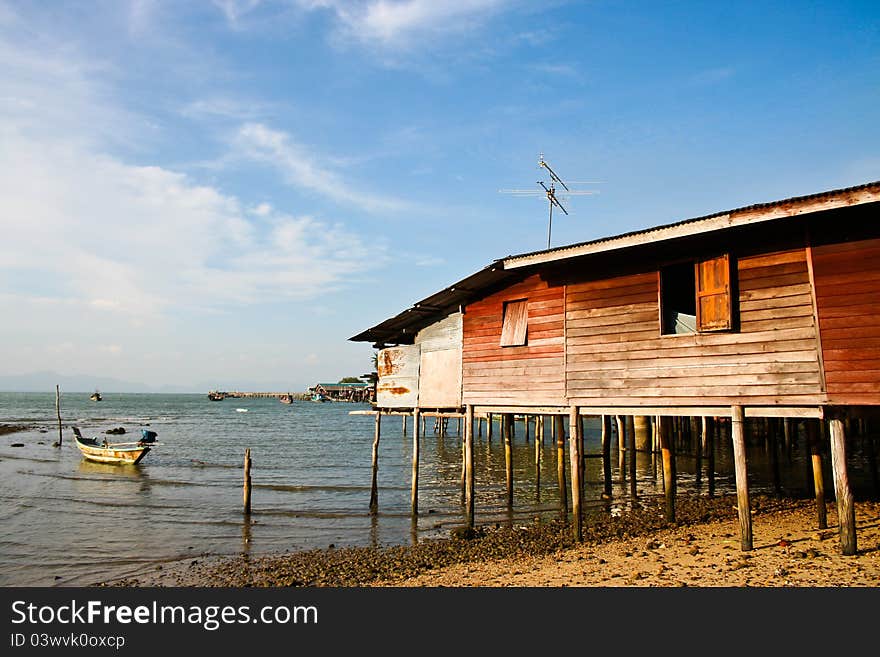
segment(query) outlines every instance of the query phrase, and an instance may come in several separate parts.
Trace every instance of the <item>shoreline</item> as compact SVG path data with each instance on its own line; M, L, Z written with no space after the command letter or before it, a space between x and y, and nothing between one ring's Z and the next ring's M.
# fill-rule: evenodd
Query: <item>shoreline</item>
M266 556L204 557L163 564L139 576L104 582L96 586L135 587L683 587L873 587L880 586L880 501L856 502L858 554L847 557L840 555L835 504L828 504L828 528L818 529L815 501L759 496L752 500L754 550L741 551L734 495L713 498L682 496L677 500L676 523L666 524L659 500L645 500L640 509L617 517L608 516L585 526L583 543L574 543L568 523L558 519L508 526L478 527L471 537L463 529L453 530L448 538L433 539L409 546L338 548L319 549Z

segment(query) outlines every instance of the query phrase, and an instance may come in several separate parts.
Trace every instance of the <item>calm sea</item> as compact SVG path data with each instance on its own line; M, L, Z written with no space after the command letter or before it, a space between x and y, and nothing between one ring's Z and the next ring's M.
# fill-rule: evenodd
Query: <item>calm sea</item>
M103 402L90 402L88 393L62 394L62 447L53 447L58 435L53 393L0 393L0 424L34 424L33 430L0 436L0 586L89 585L112 578L134 575L168 561L205 555L264 554L327 546L406 544L446 534L463 520L461 501L461 442L458 421L451 420L445 438L435 433L432 418L421 443L420 514L414 522L409 513L412 436L411 419L405 436L401 417L383 418L379 458L379 514L369 515L373 417L349 414L366 404L298 402L286 406L273 398L243 398L212 402L204 394L180 395L105 393ZM484 427L474 446L478 522L527 522L536 516L558 514L555 449L547 433L538 484L533 439L527 444L521 421L515 429L515 509L506 508L504 454L497 435L490 444ZM159 444L138 466L100 465L83 460L72 439L71 424L90 437L120 426L135 440L145 427L157 432ZM602 503L602 459L586 459L587 505L594 513L617 513L629 500L629 483L623 480L614 455L614 497L611 506ZM801 442L789 448L780 447L775 466L787 494L806 494L810 478ZM640 497L663 494L656 456L647 453L637 455L637 482ZM705 461L698 477L695 458L689 453L678 455L678 492L707 492ZM716 446L714 490L719 494L735 491L729 444ZM750 455L750 479L755 490L770 489L769 461L755 449ZM242 512L243 455L246 447L252 454L252 513L248 522ZM600 452L598 420L586 420L587 453Z

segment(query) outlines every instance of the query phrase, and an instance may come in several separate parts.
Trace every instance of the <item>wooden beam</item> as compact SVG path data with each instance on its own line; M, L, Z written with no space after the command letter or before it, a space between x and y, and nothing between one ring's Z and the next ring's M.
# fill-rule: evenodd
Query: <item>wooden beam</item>
M474 525L474 495L475 491L474 480L473 453L473 421L474 419L473 406L468 405L466 408L466 416L464 429L465 433L465 476L466 480L465 491L465 500L466 522L468 528L472 529Z
M819 435L819 421L806 422L806 427L807 441L810 453L810 460L812 467L812 479L817 511L817 520L818 528L823 529L827 528L827 511L824 488L824 480L821 449L821 443Z
M833 417L830 421L830 431L832 466L834 481L841 549L841 553L846 556L851 556L857 554L857 546L855 522L855 512L852 492L849 484L846 460L846 438L843 418Z
M249 515L251 511L251 457L250 448L246 448L244 458L244 470L243 493L243 509L245 514Z
M561 510L566 514L568 510L568 505L567 488L565 470L565 463L564 450L565 440L564 417L556 415L554 420L557 454L557 477L559 490Z
M665 504L665 517L667 522L675 522L675 504L676 488L675 484L674 443L672 432L671 422L668 417L660 416L658 420L658 434L662 461Z
M413 441L412 454L412 471L411 494L411 511L413 516L418 515L418 495L419 461L420 435L422 426L419 422L419 412L417 408L413 413L414 421Z
M504 446L505 460L506 486L506 491L507 503L509 507L513 506L514 491L513 480L513 448L512 444L513 430L513 414L502 414L502 437Z
M581 503L581 437L580 425L577 406L570 409L569 422L570 426L569 435L569 448L571 475L572 505L572 521L575 540L579 542L583 539L582 526Z
M738 513L741 535L741 546L743 551L749 551L753 549L752 529L748 483L748 477L744 431L744 424L742 407L734 405L731 409L731 426L738 505Z

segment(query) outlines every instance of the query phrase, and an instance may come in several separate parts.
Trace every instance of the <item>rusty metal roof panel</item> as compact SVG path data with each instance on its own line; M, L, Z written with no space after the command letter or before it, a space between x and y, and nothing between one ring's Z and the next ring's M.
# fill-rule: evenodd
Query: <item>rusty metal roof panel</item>
M522 268L579 256L625 248L633 245L713 231L753 222L764 221L851 205L880 201L880 180L856 186L747 206L641 230L560 247L510 256L496 260L485 268L426 298L400 313L353 337L349 340L393 344L411 344L418 331L483 295L490 289L503 282L524 275ZM817 206L815 202L825 202L825 206Z
M447 315L458 311L461 306L469 303L486 290L514 276L520 276L519 272L506 272L499 261L495 261L479 271L414 304L397 315L378 324L348 339L354 341L393 344L411 344L420 330L430 325Z
M777 219L803 213L797 211L797 207L827 201L829 207L817 207L807 211L814 211L880 201L880 180L856 186L774 201L749 205L734 209L622 234L554 248L509 256L500 260L507 269L559 260L632 246L636 244L713 231L747 223Z

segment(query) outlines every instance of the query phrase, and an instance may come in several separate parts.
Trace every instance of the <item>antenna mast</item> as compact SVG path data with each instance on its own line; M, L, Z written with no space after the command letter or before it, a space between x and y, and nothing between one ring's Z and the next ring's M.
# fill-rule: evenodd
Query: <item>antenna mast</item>
M547 248L551 249L552 222L554 206L561 210L565 215L569 214L557 195L556 187L557 183L563 188L560 194L565 196L578 195L590 195L599 193L595 191L577 190L571 190L565 182L561 179L544 159L543 152L539 158L539 167L546 169L550 176L549 186L543 181L536 181L543 191L519 189L503 189L498 192L513 194L519 196L532 196L541 195L546 197L548 201L548 233ZM584 185L593 183L580 183Z

